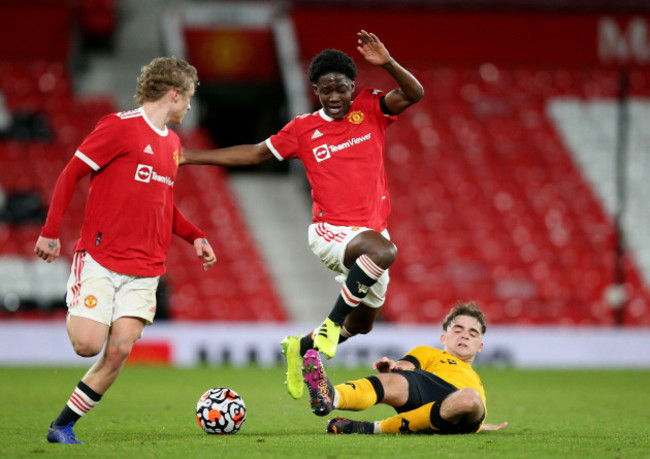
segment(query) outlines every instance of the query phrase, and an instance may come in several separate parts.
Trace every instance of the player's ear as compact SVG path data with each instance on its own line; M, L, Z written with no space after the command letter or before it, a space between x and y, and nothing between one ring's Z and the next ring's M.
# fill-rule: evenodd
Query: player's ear
M355 82L353 81L351 81L351 92L352 94L355 90Z
M318 88L317 84L313 83L312 86L314 93L314 94L318 95Z
M441 343L444 347L446 339L444 338L446 338L444 332L442 335L441 333L440 340Z

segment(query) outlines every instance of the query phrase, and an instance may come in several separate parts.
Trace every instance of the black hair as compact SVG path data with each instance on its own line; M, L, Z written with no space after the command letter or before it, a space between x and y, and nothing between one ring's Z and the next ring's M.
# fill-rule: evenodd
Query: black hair
M353 59L341 51L336 49L325 49L316 56L311 62L308 71L308 76L310 81L315 84L321 76L328 74L333 72L343 74L353 81L357 78L357 69Z

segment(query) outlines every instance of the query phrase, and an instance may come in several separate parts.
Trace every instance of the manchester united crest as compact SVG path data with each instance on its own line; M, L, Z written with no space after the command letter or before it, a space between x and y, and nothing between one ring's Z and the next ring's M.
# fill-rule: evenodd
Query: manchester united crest
M87 308L91 309L97 306L98 302L97 298L93 295L89 295L84 298L84 304Z
M173 155L173 159L177 167L178 165L179 167L180 159L180 155L178 151L176 150L174 150Z
M362 123L364 119L364 113L361 111L357 110L349 113L347 117L348 121L352 124L358 125Z

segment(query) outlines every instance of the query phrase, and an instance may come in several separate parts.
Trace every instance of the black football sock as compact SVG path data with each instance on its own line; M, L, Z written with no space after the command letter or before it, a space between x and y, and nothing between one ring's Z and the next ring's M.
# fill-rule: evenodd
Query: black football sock
M314 344L312 336L312 333L309 333L308 335L301 338L300 341L300 355L304 357L305 353L309 350L313 348Z
M340 344L346 341L350 338L356 334L354 334L350 333L345 326L342 326L340 334L338 343Z
M355 264L351 267L346 280L337 299L333 308L328 317L333 322L340 326L344 323L346 316L356 307L357 307L366 296L371 286L374 285L385 271L377 266L367 255L364 254L357 258Z

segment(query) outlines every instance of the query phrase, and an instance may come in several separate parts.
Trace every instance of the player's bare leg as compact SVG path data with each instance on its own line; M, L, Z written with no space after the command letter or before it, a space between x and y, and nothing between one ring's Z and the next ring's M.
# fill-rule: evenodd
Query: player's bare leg
M124 365L135 343L141 336L145 325L141 318L130 317L123 317L118 319L112 324L104 352L100 359L91 367L81 380L97 392L101 394L105 393L110 387L116 379Z
M344 327L348 332L351 337L358 334L367 334L372 330L377 316L382 308L372 308L362 303L352 311L346 318L344 323Z
M69 338L75 352L82 357L91 357L99 354L104 347L110 330L109 326L88 318L75 316L68 316L66 322Z
M463 388L448 395L442 403L440 407L440 417L444 420L452 424L460 424L458 423L472 424L479 421L483 417L485 410L482 400L478 392L472 388Z
M80 444L72 428L78 419L87 413L101 400L102 396L114 382L119 374L134 344L142 334L144 323L141 319L130 317L124 317L115 321L110 328L106 325L86 318L69 316L67 322L67 327L71 342L76 353L82 356L90 357L98 354L104 347L104 353L92 366L78 384L58 417L53 421L48 430L47 438L50 443Z

